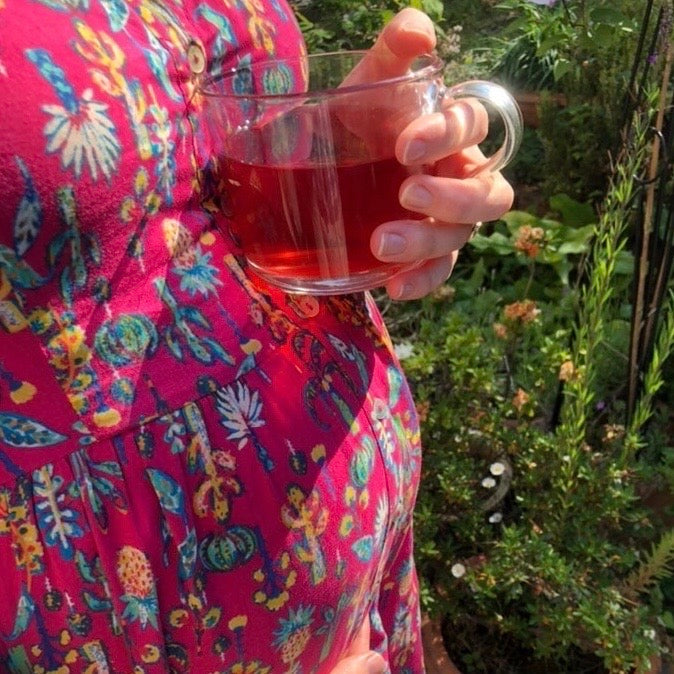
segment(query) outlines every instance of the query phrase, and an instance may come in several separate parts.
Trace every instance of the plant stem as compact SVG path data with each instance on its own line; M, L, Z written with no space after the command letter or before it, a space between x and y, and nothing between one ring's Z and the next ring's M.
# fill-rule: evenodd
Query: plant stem
M652 318L649 317L647 330L642 331L644 324L646 282L649 272L649 261L650 240L653 230L653 218L656 190L656 182L660 157L660 134L662 130L668 92L668 85L671 72L672 54L672 47L670 43L667 47L665 65L663 70L658 109L654 127L655 133L648 171L648 181L642 226L642 237L637 288L634 302L628 378L628 414L632 413L638 393L642 345L647 344L652 333Z

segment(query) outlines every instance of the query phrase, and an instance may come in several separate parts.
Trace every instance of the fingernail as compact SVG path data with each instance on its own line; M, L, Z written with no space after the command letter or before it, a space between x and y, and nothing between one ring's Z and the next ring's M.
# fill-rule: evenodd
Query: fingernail
M403 159L403 163L410 164L415 162L423 157L426 153L427 146L426 142L418 140L413 140L408 145L404 153Z
M386 257L395 256L403 253L407 245L407 241L405 237L395 232L386 232L381 235L380 240L379 248L377 252L378 257Z
M404 299L412 294L413 288L414 287L410 284L403 284L398 287L397 291L393 299Z
M400 30L408 33L412 33L425 36L425 37L434 38L434 33L425 25L420 25L419 20L410 20L402 22L400 26Z
M417 185L409 185L403 192L400 199L403 206L412 210L427 208L432 202L433 198L431 192L424 187Z
M387 670L387 666L385 660L378 654L372 651L366 658L363 664L365 665L365 672L368 674L384 674Z

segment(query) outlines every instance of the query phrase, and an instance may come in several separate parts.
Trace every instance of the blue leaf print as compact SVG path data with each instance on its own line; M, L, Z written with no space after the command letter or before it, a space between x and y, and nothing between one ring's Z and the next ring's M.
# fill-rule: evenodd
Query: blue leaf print
M372 440L368 437L363 437L361 447L354 452L351 458L349 469L351 480L356 487L361 488L366 486L369 481L374 465L375 452Z
M402 388L404 383L401 372L396 367L388 367L388 377L390 390L389 403L392 408L399 402Z
M25 586L23 585L20 598L17 603L14 626L12 632L5 638L10 641L18 639L27 629L35 612L35 604Z
M19 257L23 256L33 244L39 232L42 222L42 210L40 201L31 176L25 164L19 157L14 157L24 182L24 192L15 216L13 228L14 249Z
M42 110L51 116L43 131L48 141L46 149L50 153L60 153L61 164L64 169L72 168L76 177L81 177L83 162L87 166L93 179L97 181L100 171L109 181L116 166L121 150L114 125L107 115L108 106L92 100L93 90L87 89L80 100L66 78L63 70L53 62L49 53L41 49L26 50L27 58L35 64L42 75L52 86L62 105L47 104L42 106Z
M65 72L56 64L52 60L49 52L43 49L29 49L25 52L27 57L38 69L41 74L52 86L55 92L68 112L74 114L78 111L78 105L76 93L66 78Z
M218 343L213 338L206 337L201 340L204 345L205 345L212 356L224 363L230 365L234 365L234 360L230 354Z
M236 45L236 38L230 22L226 17L216 12L210 7L204 4L199 4L194 12L197 17L202 17L217 28L216 37L213 42L213 57L218 58L223 57L228 51L228 47L225 41L231 45Z
M75 549L69 539L83 536L83 531L77 521L78 513L70 508L64 508L65 494L61 491L64 481L60 475L53 476L53 465L49 464L44 467L33 472L34 492L36 496L36 510L38 525L48 546L57 546L63 559L68 561L74 558Z
M143 49L146 60L154 76L161 84L166 94L174 101L180 101L182 98L180 93L174 87L168 75L170 70L169 57L169 53L149 30L146 30L148 41L153 49Z
M95 518L102 530L107 531L109 519L107 503L111 502L120 512L126 512L128 507L126 499L122 493L107 476L122 478L122 470L118 463L113 461L106 461L99 463L94 462L83 452L76 452L71 455L71 464L79 485L88 498Z
M0 269L7 277L15 288L28 289L38 288L48 280L41 276L27 263L18 256L15 251L6 246L0 245Z
M0 412L0 441L17 448L27 448L51 446L64 441L67 437L49 428L38 421L22 415L5 412Z
M129 10L127 4L121 0L99 0L108 17L111 29L113 32L117 32L123 29L127 22L129 15Z
M107 598L101 598L85 590L82 594L83 599L86 604L92 611L112 613L113 608L112 601L106 597Z
M148 476L161 505L162 509L176 515L185 521L185 509L184 496L182 488L174 479L164 472L158 469L147 468L147 472Z
M191 528L182 543L178 544L178 548L180 557L179 568L179 576L181 580L186 580L194 576L196 566L197 554L197 539L195 529Z
M283 21L288 21L289 18L287 12L279 2L278 0L271 0L272 6L276 12Z
M368 535L362 537L352 544L352 550L361 561L368 562L372 558L373 548L373 540L372 536Z

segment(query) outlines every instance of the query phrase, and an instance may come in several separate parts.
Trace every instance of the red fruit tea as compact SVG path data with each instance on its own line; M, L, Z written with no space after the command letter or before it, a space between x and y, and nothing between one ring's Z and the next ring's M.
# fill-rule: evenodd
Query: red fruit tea
M421 169L403 166L394 158L375 161L337 165L271 166L247 164L227 159L223 167L228 189L235 231L240 239L244 253L255 269L264 276L280 280L343 280L381 274L382 278L389 277L392 267L401 266L379 261L370 253L370 237L374 229L383 222L400 219L420 219L420 215L403 209L399 202L399 188L404 179Z

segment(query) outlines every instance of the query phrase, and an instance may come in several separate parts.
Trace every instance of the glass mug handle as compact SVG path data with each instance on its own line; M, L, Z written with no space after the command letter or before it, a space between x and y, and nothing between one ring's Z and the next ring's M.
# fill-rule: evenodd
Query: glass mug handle
M521 143L523 131L523 122L521 110L512 95L500 85L491 82L480 80L472 80L448 87L440 87L437 98L438 106L444 98L454 99L471 97L496 109L502 120L505 134L503 142L499 149L471 173L467 178L487 170L492 172L502 169L512 160Z

